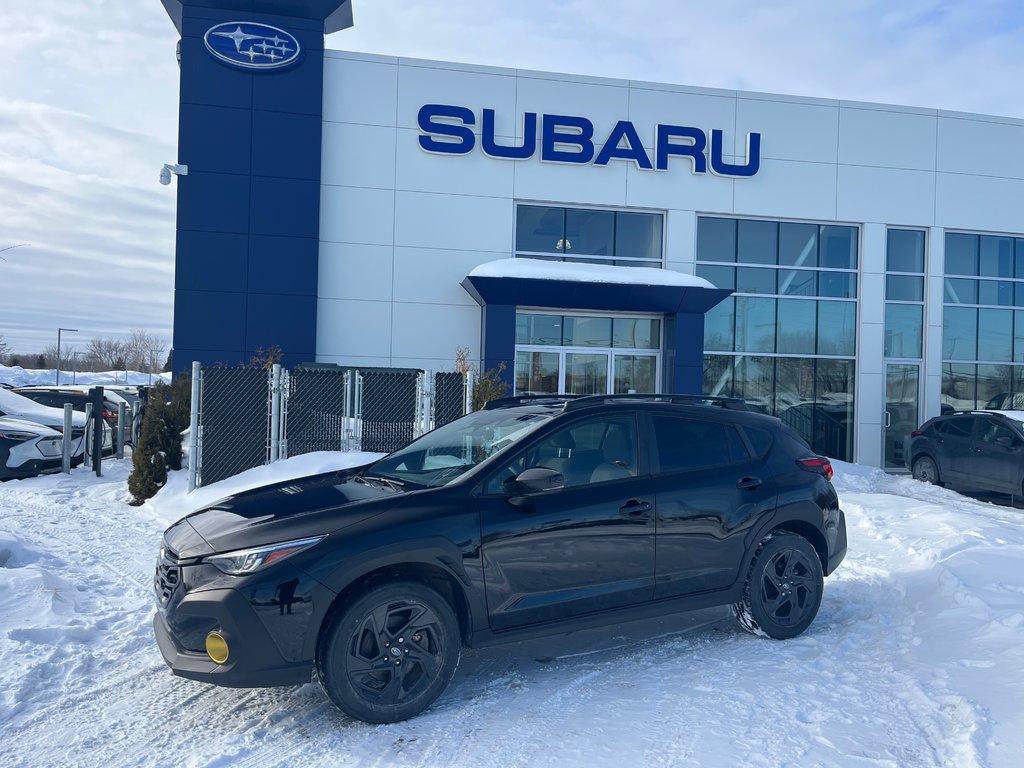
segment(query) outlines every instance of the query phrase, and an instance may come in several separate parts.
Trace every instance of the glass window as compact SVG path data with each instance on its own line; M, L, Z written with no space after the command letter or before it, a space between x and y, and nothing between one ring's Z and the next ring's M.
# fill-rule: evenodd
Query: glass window
M889 229L887 233L887 270L897 272L907 272L924 273L924 244L925 232L918 230Z
M842 298L856 298L856 275L852 273L822 271L818 273L819 280L818 295L823 297Z
M857 229L853 227L829 225L823 225L820 231L820 244L819 263L821 267L848 269L857 269Z
M725 428L731 456L733 462L742 462L748 460L751 456L750 452L740 437L735 427L729 426Z
M736 314L736 352L774 352L774 347L776 318L775 317L775 299L746 297L739 296L735 298Z
M727 397L732 396L732 368L735 358L731 356L717 355L705 355L704 359L703 382L703 392L710 395Z
M990 419L981 419L979 435L978 436L981 441L987 443L1000 443L1008 447L1016 447L1020 445L1022 441L1018 435L1011 429L1007 426Z
M1018 282L1014 284L1015 286L1015 290L1014 305L1018 307L1024 307L1024 282Z
M886 275L886 299L898 301L923 301L923 277L904 275Z
M776 366L775 415L780 416L789 408L804 401L813 399L814 395L815 367L817 361L813 358L796 358L783 357L775 359Z
M612 318L613 336L612 346L618 348L649 349L660 349L660 319L652 318Z
M618 212L615 215L615 256L620 257L654 260L660 262L662 257L662 235L663 217L657 214Z
M619 354L614 356L614 393L643 392L656 392L656 357L649 355L623 355Z
M724 426L718 423L655 414L652 418L658 450L661 472L685 471L705 467L731 463L731 456Z
M566 316L564 320L563 339L563 345L579 347L583 346L610 347L612 342L612 317L574 317Z
M957 360L977 360L977 310L973 308L952 307L948 306L944 308L943 347L943 358Z
M736 298L728 297L705 314L704 319L704 345L706 351L732 351L734 347L734 310Z
M736 271L736 291L741 293L776 294L776 269L745 267L738 267Z
M559 352L543 352L517 351L515 359L515 383L516 393L521 395L538 394L550 394L558 392L559 376Z
M778 263L787 266L813 267L818 265L817 249L818 226L811 224L779 223L779 254Z
M813 438L810 443L813 450L826 456L846 461L852 459L854 370L853 360L818 360L816 375L816 400L813 415Z
M603 394L608 393L608 354L566 353L565 388L565 393L580 395Z
M697 235L697 256L699 260L726 262L736 262L737 223L735 219L699 217Z
M781 353L800 354L815 354L817 329L817 301L794 299L778 299L777 351Z
M534 206L520 205L517 209L516 238L516 251L551 253L563 253L565 233L565 209Z
M737 235L737 261L741 263L760 264L777 264L777 239L778 223L770 221L744 220L739 220Z
M618 418L593 420L559 430L525 453L524 467L546 467L563 473L565 486L569 487L615 478L598 473L598 468L605 462L611 463L613 459L625 478L637 473L637 432L634 418Z
M1024 238L1018 238L1015 242L1015 276L1018 278L1024 278Z
M946 422L942 433L950 437L956 437L965 439L970 437L976 420L974 416L967 416L963 417L956 417Z
M979 275L997 277L1014 277L1014 240L1008 237L986 236L981 236L979 244Z
M978 236L960 233L947 233L945 243L945 274L950 275L966 275L977 276L979 272L978 267Z
M767 414L772 414L774 407L775 379L775 357L744 356L728 358L728 365L732 368L733 396L744 399L750 409Z
M1014 351L1013 362L1024 362L1024 311L1014 311Z
M948 304L974 304L978 303L978 280L956 279L952 279L948 278L944 280L945 286L945 302Z
M573 255L593 255L610 256L614 255L614 242L615 220L614 213L610 211L582 209L567 209L566 214L566 239L564 245L564 252Z
M978 360L1001 361L1012 361L1013 323L1013 312L1009 310L987 309L979 309L978 314Z
M544 315L516 314L516 343L534 345L560 345L562 341L562 317L555 315Z
M1007 281L985 280L977 280L978 288L978 303L1001 306L1014 306L1014 283Z
M977 391L976 396L979 407L990 407L989 403L996 400L1000 406L1012 390L1013 368L1008 365L977 365Z
M976 383L977 366L972 364L944 364L943 369L942 390L943 394L942 399L943 405L958 411L977 408Z
M778 293L784 295L796 295L813 296L817 295L816 280L817 272L812 270L780 270L778 280Z
M885 327L884 356L889 357L918 359L922 357L922 350L923 306L918 304L886 304L885 311Z
M697 264L696 269L696 275L710 281L715 287L719 288L736 289L736 281L735 268L731 267L703 264Z
M851 356L855 355L856 323L856 304L852 302L826 301L818 301L818 328L823 330L818 336L818 353L822 354Z

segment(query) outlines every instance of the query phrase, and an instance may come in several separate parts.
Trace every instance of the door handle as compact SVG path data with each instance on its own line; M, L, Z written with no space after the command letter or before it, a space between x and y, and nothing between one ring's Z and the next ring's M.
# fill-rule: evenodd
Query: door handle
M737 482L736 487L742 490L752 490L762 486L762 479L755 477L743 477Z
M619 512L624 515L632 517L639 516L652 510L653 506L650 502L644 501L631 500L619 508Z

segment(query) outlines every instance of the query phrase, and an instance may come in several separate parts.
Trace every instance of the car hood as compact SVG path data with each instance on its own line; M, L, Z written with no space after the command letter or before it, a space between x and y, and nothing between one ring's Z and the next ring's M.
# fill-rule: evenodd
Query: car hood
M166 544L182 559L327 534L389 509L400 500L401 492L356 482L350 474L334 472L283 482L238 493L187 516L166 530L164 536Z

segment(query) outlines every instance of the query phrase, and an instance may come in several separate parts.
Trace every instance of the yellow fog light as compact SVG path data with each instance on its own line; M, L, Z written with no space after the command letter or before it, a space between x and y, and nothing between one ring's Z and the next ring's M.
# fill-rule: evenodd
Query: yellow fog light
M205 645L208 656L215 662L219 664L223 664L228 660L229 654L229 650L227 642L223 636L217 631L213 631L207 635Z

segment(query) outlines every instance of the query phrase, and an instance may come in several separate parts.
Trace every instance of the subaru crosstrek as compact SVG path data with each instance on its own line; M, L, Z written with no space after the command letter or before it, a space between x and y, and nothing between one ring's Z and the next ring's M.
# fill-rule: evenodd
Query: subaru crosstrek
M313 671L333 703L353 717L377 724L417 715L440 695L453 675L462 649L683 610L730 604L743 628L775 639L792 638L810 626L822 600L823 578L838 566L847 548L845 519L831 481L832 465L777 419L747 411L742 401L669 395L507 398L444 426L368 466L289 481L237 494L181 519L166 531L156 572L156 636L165 660L177 675L221 685L247 687L305 683Z

